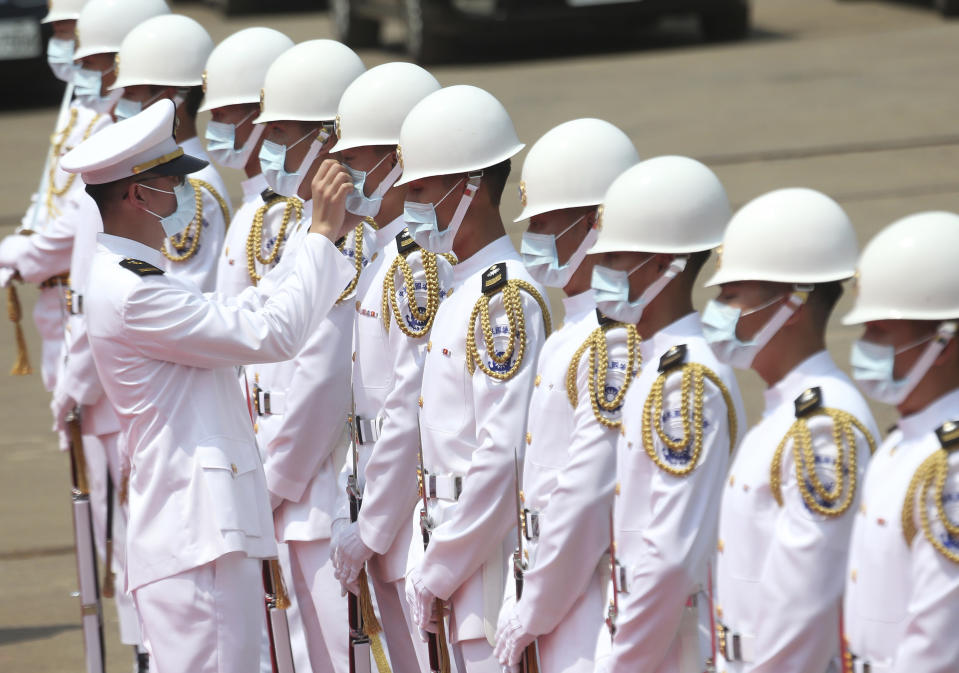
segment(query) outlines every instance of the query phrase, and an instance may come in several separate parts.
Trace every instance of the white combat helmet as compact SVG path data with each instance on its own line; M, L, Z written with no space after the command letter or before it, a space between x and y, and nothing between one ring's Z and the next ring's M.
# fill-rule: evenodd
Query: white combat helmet
M79 15L87 0L49 0L48 5L48 12L40 23L50 23L58 21L73 20L78 19Z
M763 281L800 284L813 284L844 280L854 276L858 249L857 239L852 223L842 208L833 199L815 190L804 188L787 188L769 192L747 203L731 219L724 233L718 269L705 285L709 287L736 281Z
M843 324L850 325L887 319L922 320L943 320L959 318L959 267L954 256L959 248L959 215L950 212L934 211L910 215L895 222L883 230L866 245L858 263L854 307L842 320Z
M336 152L363 146L396 145L399 141L400 130L404 120L412 108L425 97L440 89L440 84L432 74L417 65L401 62L393 62L377 66L362 74L349 85L340 100L336 120L337 143L331 151Z
M272 63L283 53L294 46L293 41L281 32L267 27L252 27L240 31L228 37L214 48L207 61L203 76L205 95L200 111L206 111L231 105L258 103L266 73Z
M365 69L360 57L347 46L334 40L318 39L300 43L287 50L275 60L266 73L260 98L261 112L253 123L262 123L274 121L308 121L313 122L334 121L340 99L346 89Z
M496 165L517 154L525 145L519 141L511 119L503 106L494 96L482 89L466 85L445 87L429 95L414 107L404 121L400 132L399 153L403 168L403 174L397 185L405 184L421 178L472 172Z
M206 29L192 18L182 15L166 15L152 18L142 23L128 33L124 39L117 55L117 78L111 89L142 85L189 87L201 85L203 72L208 58L214 47L213 41Z
M118 52L126 35L139 24L153 17L169 14L171 10L163 0L89 0L80 13L76 25L77 48L74 54L75 59L101 53L113 53Z
M599 119L585 118L565 122L548 131L531 147L524 161L520 185L520 194L523 210L514 221L518 222L554 210L599 205L613 181L627 169L639 162L640 158L632 142L626 134L611 123Z
M620 175L609 188L603 200L598 241L588 253L592 254L618 251L685 254L712 249L720 243L731 214L727 195L717 176L705 165L693 159L679 156L663 156L642 161Z

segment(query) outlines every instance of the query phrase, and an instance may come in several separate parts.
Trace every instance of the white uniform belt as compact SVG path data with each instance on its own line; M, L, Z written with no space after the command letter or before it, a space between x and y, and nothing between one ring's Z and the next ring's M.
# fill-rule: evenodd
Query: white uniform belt
M285 393L281 392L265 390L254 383L254 405L258 415L262 416L267 415L282 415L285 411Z
M458 500L462 490L462 483L463 479L461 475L448 474L442 475L434 474L427 472L425 484L426 494L428 498L451 501L454 502Z
M716 622L717 648L727 662L743 662L748 663L755 660L755 637L734 632L722 623Z
M534 541L539 538L540 530L539 523L540 519L539 510L524 508L522 513L524 534L528 541Z
M884 673L892 670L892 666L887 663L877 663L865 660L851 653L849 655L851 659L853 673Z
M355 418L355 428L357 440L359 445L366 445L375 443L379 438L381 433L382 421L381 417L373 418L366 418L356 415Z
M634 566L624 565L617 561L615 566L616 584L617 593L630 593L631 585L631 579L634 573L633 570ZM685 606L691 608L697 608L699 600L699 593L693 593L688 596ZM608 554L604 563L608 566Z

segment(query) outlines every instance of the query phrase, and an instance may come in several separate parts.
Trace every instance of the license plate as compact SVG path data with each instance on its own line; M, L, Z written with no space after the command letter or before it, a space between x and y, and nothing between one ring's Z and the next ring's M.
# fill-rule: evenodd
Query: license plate
M0 59L10 59L33 58L41 55L43 51L40 24L36 18L25 18L0 21Z

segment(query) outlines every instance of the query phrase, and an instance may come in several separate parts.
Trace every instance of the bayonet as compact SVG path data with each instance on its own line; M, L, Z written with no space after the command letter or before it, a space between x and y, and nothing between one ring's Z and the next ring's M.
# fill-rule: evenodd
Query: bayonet
M348 591L349 659L349 673L371 673L371 640L366 633L359 596ZM350 509L350 521L354 523L358 520L358 516L362 502L358 479L358 463L359 437L355 405L355 397L351 384L351 406L347 421L347 428L349 436L352 470L347 479L347 493Z
M523 539L526 527L526 521L523 508L523 494L521 488L521 480L518 453L518 449L514 447L515 498L517 521L517 543L514 551L513 558L515 589L515 598L517 602L521 599L523 591L524 577L527 568L527 564L524 558ZM538 647L535 640L525 648L520 660L520 673L538 673L539 667Z

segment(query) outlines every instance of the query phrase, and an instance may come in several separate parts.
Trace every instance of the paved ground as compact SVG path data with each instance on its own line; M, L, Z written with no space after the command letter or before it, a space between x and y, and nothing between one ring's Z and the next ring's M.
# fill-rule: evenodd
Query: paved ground
M599 116L619 124L634 138L643 157L675 152L704 159L718 171L736 205L774 187L806 185L837 196L855 221L862 243L895 218L923 209L959 210L959 107L954 73L959 72L959 23L944 22L926 5L900 2L809 0L755 0L756 37L740 45L704 46L697 43L692 23L675 21L660 32L598 40L543 37L524 45L473 50L470 64L444 66L434 70L443 84L470 83L487 88L501 99L512 114L521 137L530 143L556 123L580 116ZM0 574L0 671L15 673L82 670L77 603L70 595L75 585L66 460L56 449L49 427L48 399L37 377L7 379L0 391ZM0 234L12 231L38 178L55 115L52 109L0 110L4 162L0 170ZM330 26L323 12L227 19L200 5L182 3L176 8L201 20L217 41L244 26L268 23L301 40L330 35ZM110 671L129 670L128 652L117 644L112 606L107 609ZM842 363L857 332L835 324L830 335L831 348ZM755 379L742 378L752 416L758 413L761 395ZM360 53L369 66L397 58L397 47ZM0 363L12 357L12 332L0 323ZM27 332L35 362L40 350L35 331L27 320ZM519 211L519 202L507 198L504 212L511 217ZM893 421L888 409L876 409L882 428ZM36 293L26 288L21 295L28 309ZM237 178L229 182L235 198L239 192Z

